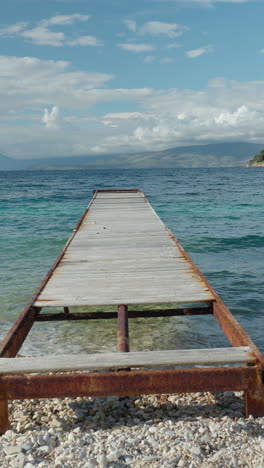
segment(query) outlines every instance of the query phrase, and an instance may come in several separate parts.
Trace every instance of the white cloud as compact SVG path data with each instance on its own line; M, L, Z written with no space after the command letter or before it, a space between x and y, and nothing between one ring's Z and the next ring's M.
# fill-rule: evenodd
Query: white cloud
M189 29L188 27L180 24L172 23L166 23L158 21L150 21L143 24L139 31L141 35L148 34L154 36L160 36L164 35L170 38L180 37L183 33Z
M86 21L91 17L88 15L83 15L75 13L77 14L56 16L39 21L36 26L30 29L28 27L28 23L16 23L0 29L0 36L14 37L19 36L29 40L34 44L39 45L47 45L55 47L59 47L65 45L76 46L74 45L87 46L99 46L103 45L102 42L93 36L80 36L75 39L67 40L64 32L54 31L49 28L60 26L70 25L77 21Z
M189 58L196 58L206 53L208 53L213 51L213 47L211 45L207 45L199 48L187 51L186 54Z
M98 47L99 46L103 46L103 42L99 40L95 37L86 35L87 36L80 36L73 40L67 42L68 45L73 46L79 45L82 46L94 46Z
M264 111L261 104L264 98L264 81L258 82L241 83L220 79L216 79L209 83L207 88L201 91L171 89L166 91L155 92L143 99L140 115L136 118L118 119L118 129L113 130L112 135L105 137L97 147L98 151L112 152L120 150L127 151L139 151L161 149L172 146L197 143L204 143L215 141L237 140L263 142Z
M24 38L29 39L35 44L40 45L48 45L58 47L58 46L62 46L65 39L65 36L63 32L55 32L51 31L45 27L41 26L38 26L38 27L28 30L23 31L19 34Z
M71 63L66 61L41 60L37 58L29 57L25 57L21 58L0 56L0 76L1 80L0 97L0 109L9 101L9 109L19 109L27 108L29 104L33 107L44 107L53 106L55 102L59 108L65 107L74 108L91 106L97 101L111 99L107 94L109 90L103 89L101 95L99 91L115 76L108 74L77 71L71 71ZM122 90L116 90L115 93L122 99Z
M49 113L49 111L46 107L44 110L44 114L42 118L43 123L45 124L48 129L56 129L58 128L59 120L59 109L57 106L53 106L51 111Z
M260 50L260 53L264 54L264 48Z
M254 115L254 110L253 113L249 110L247 106L243 105L239 106L235 111L232 112L228 111L219 112L221 113L215 117L215 122L218 124L225 126L236 126L241 123L246 123L250 117Z
M117 45L124 50L131 51L129 52L139 53L146 52L154 50L154 46L150 45L151 44L137 43L122 43Z
M44 27L55 25L70 25L77 21L79 21L84 22L89 20L91 16L87 15L84 15L76 13L75 14L69 15L60 15L54 16L48 19L45 19L40 22L42 26L46 26Z
M132 20L124 20L124 23L130 31L135 32L136 32L137 28L136 21Z
M119 113L109 113L104 115L104 119L124 119L139 118L143 118L145 117L143 113L139 112L123 112Z
M132 89L110 89L112 75L72 70L70 63L65 61L42 60L30 57L0 57L0 77L1 81L0 96L0 131L1 151L11 156L22 157L35 157L59 155L86 154L93 152L147 151L185 144L232 140L263 142L264 114L263 104L264 98L264 81L242 83L221 78L214 79L202 90L183 89L155 90L146 88ZM96 105L103 102L112 103L113 109L120 100L125 112L101 114Z
M19 22L12 25L10 25L0 29L0 35L5 36L13 36L19 33L26 28L28 23L24 22Z

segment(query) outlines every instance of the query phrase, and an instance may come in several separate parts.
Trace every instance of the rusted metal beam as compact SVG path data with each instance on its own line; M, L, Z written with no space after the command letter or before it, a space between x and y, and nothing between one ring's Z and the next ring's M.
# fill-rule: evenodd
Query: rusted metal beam
M263 355L251 339L226 306L220 299L213 304L213 312L216 319L230 342L234 346L249 346L264 370L264 357Z
M213 313L212 307L210 305L209 307L191 308L168 309L164 309L136 311L128 311L128 319L139 318L147 318L180 316L203 315L209 315ZM35 321L40 322L50 321L79 320L89 320L112 319L116 319L118 314L115 312L90 312L85 313L42 313L35 317Z
M134 371L102 372L95 373L28 375L4 375L0 377L0 385L4 390L9 400L39 398L56 398L86 396L95 396L102 397L114 395L124 396L129 395L170 393L213 392L222 392L230 390L237 391L254 389L259 371L255 365L251 367L229 367L189 369Z
M4 434L8 428L9 424L8 405L8 401L4 395L0 395L0 435Z
M118 308L118 316L117 320L118 324L118 351L121 352L129 352L129 338L128 317L128 309L127 305L119 305Z
M34 323L36 317L40 309L33 307L29 304L18 318L2 342L0 346L0 357L14 357L17 353L21 347Z
M171 238L175 243L182 253L185 259L191 263L194 272L202 278L206 285L208 289L212 294L214 296L215 300L213 304L213 313L220 326L228 339L233 346L249 346L259 362L264 372L264 356L254 343L246 332L232 314L224 303L220 297L212 287L209 282L190 257L175 237L167 227L166 228Z
M255 384L254 388L250 388L246 391L244 395L245 407L245 414L247 418L250 414L255 417L259 417L264 416L264 388L261 369L254 383Z

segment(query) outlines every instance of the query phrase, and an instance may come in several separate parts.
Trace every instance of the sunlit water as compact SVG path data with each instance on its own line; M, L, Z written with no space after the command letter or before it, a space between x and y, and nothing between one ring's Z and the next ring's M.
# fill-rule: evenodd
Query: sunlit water
M0 313L1 335L2 338L33 293L60 251L89 201L94 188L140 188L145 193L155 210L180 241L240 322L259 347L264 351L264 183L264 171L260 168L227 168L221 169L162 169L141 170L0 172L0 213L1 221L0 242L1 260L0 283ZM212 346L226 346L228 342L212 317L184 317L159 319L138 319L130 321L131 349L165 349ZM35 324L20 354L36 354L44 352L86 352L116 350L116 323L114 319L103 322L98 321L66 323L62 322Z

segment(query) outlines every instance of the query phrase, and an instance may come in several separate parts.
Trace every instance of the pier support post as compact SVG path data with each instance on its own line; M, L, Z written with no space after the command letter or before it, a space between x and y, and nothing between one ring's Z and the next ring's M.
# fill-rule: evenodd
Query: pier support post
M262 381L262 376L263 368L259 373L258 378L256 384L252 389L250 388L244 392L245 414L247 418L250 414L251 415L255 417L259 417L264 416L264 385Z
M4 434L8 429L9 425L8 406L8 401L5 397L5 396L0 394L0 435Z
M127 305L119 305L118 308L118 351L121 352L129 352L129 340L128 319L128 309Z

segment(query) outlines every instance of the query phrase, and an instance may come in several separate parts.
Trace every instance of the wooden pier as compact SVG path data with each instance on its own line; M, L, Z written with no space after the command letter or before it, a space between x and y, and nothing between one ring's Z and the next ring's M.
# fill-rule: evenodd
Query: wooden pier
M137 189L119 190L96 190L90 203L58 258L0 346L0 434L8 428L8 400L18 399L87 396L128 395L163 393L241 390L245 391L245 413L257 416L264 415L264 388L263 381L264 357L178 242L156 214L142 192ZM138 317L176 316L183 315L202 315L213 314L232 346L227 348L129 352L129 320ZM120 353L45 356L24 358L16 356L34 323L42 321L67 320L94 320L117 319L117 348ZM74 306L102 306L101 312L75 312ZM173 303L173 308L156 310L154 304ZM116 305L116 312L107 312L102 309L107 305ZM153 304L153 310L144 310L143 304ZM142 310L132 310L135 304L142 305Z

